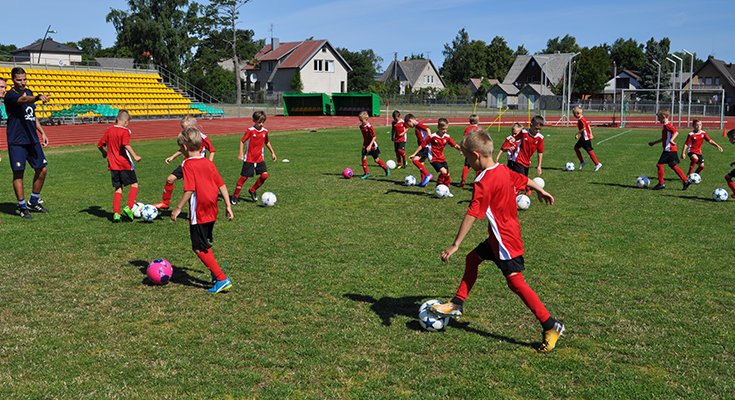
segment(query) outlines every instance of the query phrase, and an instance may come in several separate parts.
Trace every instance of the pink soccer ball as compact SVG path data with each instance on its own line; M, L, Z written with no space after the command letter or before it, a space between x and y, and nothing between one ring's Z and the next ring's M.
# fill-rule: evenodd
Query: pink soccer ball
M345 179L349 179L353 176L353 172L352 169L349 168L345 168L342 173L342 174Z
M167 260L163 259L154 259L149 265L146 271L147 276L151 282L155 284L162 285L167 283L171 278L173 274L173 269L171 264Z

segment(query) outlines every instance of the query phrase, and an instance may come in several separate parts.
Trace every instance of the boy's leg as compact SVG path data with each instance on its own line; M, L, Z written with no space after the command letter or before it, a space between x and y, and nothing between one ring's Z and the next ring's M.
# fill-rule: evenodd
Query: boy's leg
M129 194L128 193L127 204L128 208L132 209L134 206L136 201L138 190L138 183L133 183L135 184L130 185Z
M385 171L386 175L390 175L390 173L389 169L385 163L378 157L374 157L374 161Z
M235 186L235 190L233 193L232 197L236 199L238 198L244 184L248 179L248 177L242 176L240 176Z
M588 150L587 152L591 159L595 165L599 165L600 163L597 158L595 152L594 154L594 150Z
M528 286L524 279L522 272L518 272L506 276L507 284L510 289L519 296L524 303L542 324L548 321L551 316L544 305L533 290Z
M257 198L256 193L257 189L261 187L266 180L267 180L269 176L268 172L263 172L263 173L259 175L259 176L249 190L250 196L251 194L251 200L256 201L257 201Z
M733 177L732 173L725 175L725 179L727 183L727 184L730 189L732 193L731 197L734 198L735 198L735 182L732 181ZM735 170L732 171L735 172Z
M468 297L471 290L477 279L478 273L478 267L483 260L478 253L477 248L467 254L465 261L465 271L459 286L454 297L447 303L432 306L429 310L436 315L444 317L460 317L462 314L463 303ZM483 245L482 243L478 248Z
M584 162L583 156L582 155L578 147L575 147L574 149L580 163L580 164Z
M362 163L363 175L368 175L369 173L367 159L364 155L362 158Z
M696 173L701 173L705 167L704 161L702 160L700 160L698 164L699 164L698 169L697 167Z
M664 164L657 164L657 171L658 185L656 186L663 186L664 184L664 179L665 175L664 170Z
M183 179L183 171L181 166L178 166L166 179L164 186L162 197L162 201L154 205L157 209L168 209L170 206L170 202L173 194L175 181L179 179Z
M465 164L463 167L463 170L461 176L460 187L464 187L469 170L469 166Z
M226 276L221 269L213 253L213 249L211 248L201 251L195 250L196 255L214 276L217 281L225 280Z
M412 161L415 166L419 169L421 177L421 181L428 174L426 169L422 162L421 162L419 157L414 157Z
M113 196L113 222L120 222L121 207L122 197L122 187L116 187Z

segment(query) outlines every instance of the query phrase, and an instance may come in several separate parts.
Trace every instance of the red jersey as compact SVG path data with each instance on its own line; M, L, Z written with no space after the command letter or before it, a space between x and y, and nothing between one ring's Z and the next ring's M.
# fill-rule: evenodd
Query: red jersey
M578 131L583 131L581 138L586 141L592 140L591 139L591 128L589 123L582 115L578 120L577 125Z
M501 144L500 151L506 151L511 152L515 150L516 148L516 144L513 136L511 134L510 136L506 137L505 141ZM510 141L513 140L513 142Z
M497 164L492 167L486 169L479 174L475 181L472 199L466 214L479 219L488 218L488 230L489 236L487 241L496 257L501 260L509 260L524 254L520 225L517 214L516 193L524 189L528 181L528 177L510 170L506 165Z
M202 141L201 154L206 156L206 151L208 151L211 153L215 152L215 150L211 141L204 133L200 132L200 137L201 135Z
M671 142L671 139L677 131L670 122L662 126L662 145L664 151L673 152L677 152L677 146Z
M244 162L253 163L260 163L264 162L264 146L269 143L268 130L264 128L258 130L253 127L250 127L241 138L241 143L246 143L245 150L245 155Z
M539 132L533 137L528 130L523 130L515 137L516 141L516 149L510 153L508 157L511 160L527 168L530 168L531 157L535 152L542 153L544 152L544 136Z
M693 131L689 133L685 143L685 146L689 152L701 155L701 148L704 142L705 141L709 142L711 139L705 131L695 132Z
M407 130L403 119L399 119L398 121L394 121L392 125L392 138L395 143L406 143L406 132Z
M372 142L375 137L376 139L376 134L374 129L369 122L359 126L361 132L363 136L363 143L362 147L365 148ZM371 151L378 148L377 139L375 141L370 149L366 150Z
M429 148L429 158L430 162L445 162L444 148L448 143L453 147L457 145L455 141L447 133L441 136L436 133L432 133L428 140L423 147Z
M476 129L479 129L478 125L469 125L467 128L466 126L463 136L465 136L471 132Z
M107 129L98 143L98 148L107 147L108 170L134 170L134 164L132 158L125 147L130 144L131 130L125 127L116 125Z
M417 145L425 148L424 144L429 138L429 134L430 130L427 126L420 122L416 122L416 124L414 128L417 140Z
M215 164L203 156L187 158L182 162L182 166L184 178L184 191L192 191L193 193L189 202L190 214L190 225L204 224L216 221L218 213L218 197L219 189L224 183L216 168Z

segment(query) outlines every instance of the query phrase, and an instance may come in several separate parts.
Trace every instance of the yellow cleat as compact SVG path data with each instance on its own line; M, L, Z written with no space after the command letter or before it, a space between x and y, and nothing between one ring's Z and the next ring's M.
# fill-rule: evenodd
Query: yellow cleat
M565 329L564 325L560 322L555 322L554 327L550 329L543 332L543 337L542 342L538 348L538 352L545 353L551 352L554 349L559 338L563 333Z
M444 318L446 317L457 318L461 317L462 313L462 306L451 302L447 302L449 303L436 304L429 307L428 311L432 314L436 316Z

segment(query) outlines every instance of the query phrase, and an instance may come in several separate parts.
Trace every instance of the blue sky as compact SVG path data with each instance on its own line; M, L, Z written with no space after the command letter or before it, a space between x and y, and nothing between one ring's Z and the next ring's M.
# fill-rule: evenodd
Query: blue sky
M396 51L399 58L415 53L427 54L439 67L444 59L442 52L444 44L451 42L461 28L465 28L472 39L489 41L496 35L503 36L512 48L522 44L532 53L542 50L549 38L572 34L583 47L612 42L618 37L633 38L643 43L652 36L659 39L665 36L672 40L672 51L684 49L694 52L702 59L711 54L728 62L735 62L735 48L730 39L732 22L735 17L735 0L599 1L568 1L424 0L253 0L242 8L239 28L254 29L257 38L269 38L272 23L274 36L283 41L296 41L311 37L329 40L335 47L345 47L351 50L372 49L383 58L386 67ZM127 1L35 0L30 7L16 6L6 14L0 36L0 43L24 46L43 35L49 23L58 33L51 35L60 42L76 41L84 37L99 37L105 47L114 45L115 29L104 18L111 8L127 9ZM13 16L17 8L21 14L20 19Z

